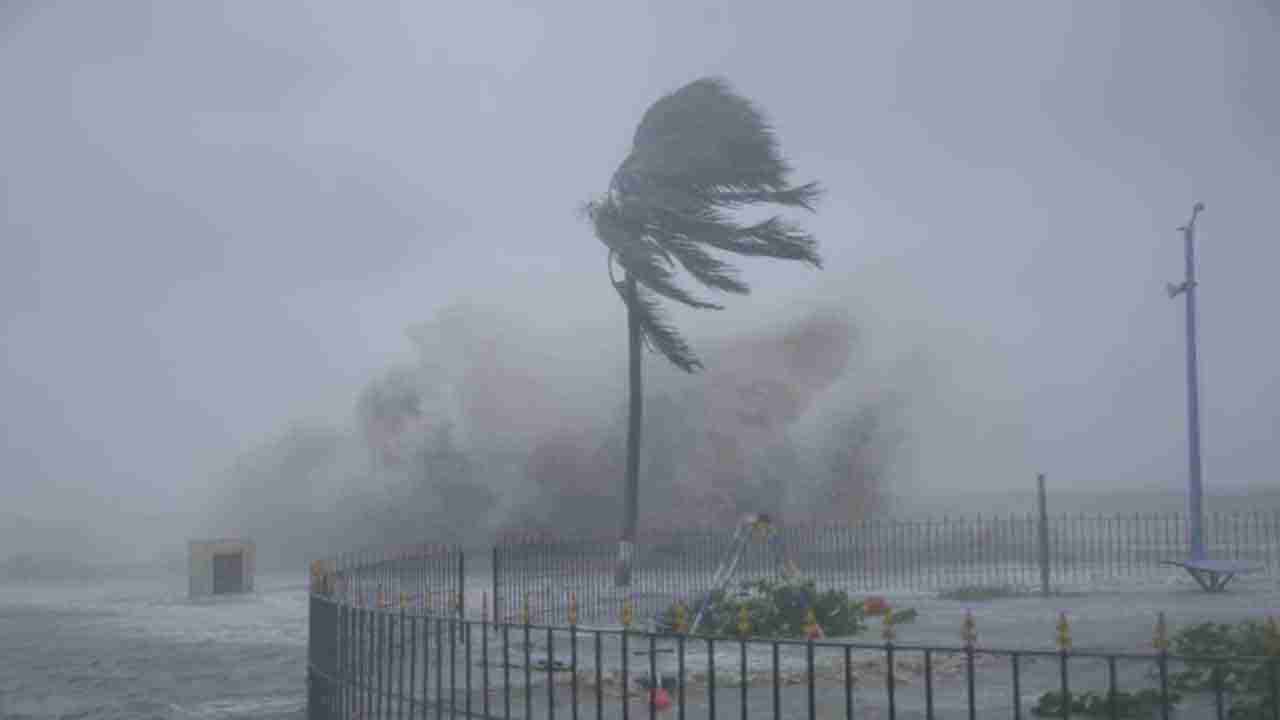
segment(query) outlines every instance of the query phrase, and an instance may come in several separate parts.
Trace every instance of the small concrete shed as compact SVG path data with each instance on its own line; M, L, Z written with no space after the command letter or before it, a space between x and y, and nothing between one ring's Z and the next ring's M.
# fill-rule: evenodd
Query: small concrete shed
M194 598L216 595L252 592L255 567L253 541L241 539L189 540L189 597Z

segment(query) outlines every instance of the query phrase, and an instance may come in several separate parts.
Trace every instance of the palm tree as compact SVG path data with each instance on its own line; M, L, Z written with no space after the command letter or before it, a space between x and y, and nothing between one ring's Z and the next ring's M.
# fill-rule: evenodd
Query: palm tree
M780 155L774 133L759 109L719 78L702 78L658 100L645 113L635 133L632 150L614 174L607 193L584 207L598 239L607 247L610 278L628 310L629 364L629 406L624 516L616 585L629 586L638 519L638 483L642 397L640 348L643 343L685 372L697 372L703 365L663 312L658 298L666 298L695 309L721 309L720 305L693 296L674 281L679 267L700 284L720 292L746 294L750 290L733 268L710 251L796 260L821 268L815 238L796 225L777 216L755 223L740 223L734 216L735 210L764 204L811 210L821 191L815 182L793 187L788 180L790 168ZM626 273L620 282L613 277L615 262Z

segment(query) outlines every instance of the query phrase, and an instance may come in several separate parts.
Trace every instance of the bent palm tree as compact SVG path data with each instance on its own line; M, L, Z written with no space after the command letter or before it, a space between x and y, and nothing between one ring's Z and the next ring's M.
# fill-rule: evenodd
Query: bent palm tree
M624 527L620 543L616 585L630 586L632 556L638 524L638 476L642 400L640 350L642 342L688 373L703 367L685 340L667 320L658 302L663 297L697 309L721 309L720 305L695 297L674 282L679 267L701 284L718 291L739 294L750 292L735 268L714 256L711 250L800 261L821 268L815 239L796 225L776 216L753 224L738 223L731 212L748 206L775 205L812 209L820 191L816 182L794 187L789 184L790 167L780 156L773 131L754 104L735 93L723 79L704 77L656 101L641 118L630 153L614 174L607 194L584 208L598 238L607 247L610 278L628 310L629 352L629 410ZM622 282L613 279L614 261L626 272Z

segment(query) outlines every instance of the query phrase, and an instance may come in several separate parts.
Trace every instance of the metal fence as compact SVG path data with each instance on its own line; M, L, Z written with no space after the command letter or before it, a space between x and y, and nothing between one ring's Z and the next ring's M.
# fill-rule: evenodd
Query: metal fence
M701 531L641 536L631 588L614 588L616 541L612 538L507 537L491 550L491 578L468 577L466 557L457 546L425 545L356 552L313 564L308 656L308 705L311 718L465 717L655 717L667 701L639 688L644 683L666 687L676 716L958 718L1086 717L1213 717L1234 720L1280 720L1277 689L1280 638L1273 657L1189 658L1166 654L1122 654L953 647L821 641L809 642L664 634L643 623L679 600L692 605L730 549L732 534ZM1097 585L1111 579L1156 579L1177 572L1159 563L1185 557L1187 526L1181 513L1098 516L988 516L872 522L850 527L780 529L770 542L748 542L735 576L740 581L778 576L778 549L821 589L934 591L962 588L1038 589L1045 572L1055 589ZM1205 536L1211 556L1255 563L1274 576L1280 568L1280 511L1207 515Z
M1014 591L1041 590L1045 578L1052 590L1079 590L1120 582L1162 580L1180 571L1160 563L1187 558L1187 517L1180 513L1135 513L1110 515L1062 515L1045 517L1047 547L1041 545L1041 519L1034 515L982 515L911 520L879 520L846 527L777 529L777 541L806 578L815 580L820 587L854 592L905 591L935 592L968 588L999 588ZM730 548L731 533L695 532L642 535L637 543L632 585L624 590L614 587L615 538L555 538L544 535L506 538L494 548L492 589L496 619L514 620L515 609L529 603L535 620L561 617L569 594L575 594L587 619L615 622L625 599L639 603L641 612L655 611L681 596L689 598L708 590L710 579ZM1272 575L1280 574L1280 510L1209 514L1205 519L1206 546L1212 557L1253 563ZM736 576L744 580L777 575L774 554L765 543L751 543Z
M953 647L821 641L793 641L695 636L588 627L489 622L486 611L479 620L408 607L386 608L352 606L343 597L312 594L308 714L312 720L394 718L611 718L654 717L817 718L1028 718L1032 717L1215 718L1222 720L1280 720L1280 657L1187 658L1169 654L1107 654L1071 651L1067 643L1058 652L979 648L972 632L964 645Z
M308 637L308 716L314 718L354 718L362 716L339 712L339 699L349 697L352 686L371 671L395 662L391 645L360 645L362 663L355 663L355 639L365 639L361 632L366 626L352 624L355 617L364 622L391 616L397 607L402 615L411 607L415 618L461 616L466 612L465 575L465 554L456 546L427 544L360 550L312 563Z
M427 611L441 612L450 609L461 612L465 609L465 555L459 547L439 544L420 544L369 549L343 554L331 560L313 562L311 570L313 588L319 583L325 586L317 589L347 605L377 608L411 606Z

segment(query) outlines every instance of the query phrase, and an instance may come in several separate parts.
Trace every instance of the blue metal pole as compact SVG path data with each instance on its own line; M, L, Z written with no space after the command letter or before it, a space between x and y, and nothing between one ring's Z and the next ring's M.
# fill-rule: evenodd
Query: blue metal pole
M1196 327L1196 290L1194 236L1196 216L1205 209L1203 203L1195 203L1190 221L1179 230L1183 231L1185 246L1185 281L1179 286L1169 286L1169 295L1174 298L1179 292L1185 294L1186 308L1188 419L1190 547L1192 559L1200 560L1205 559L1203 532L1202 488L1202 471L1200 439Z

